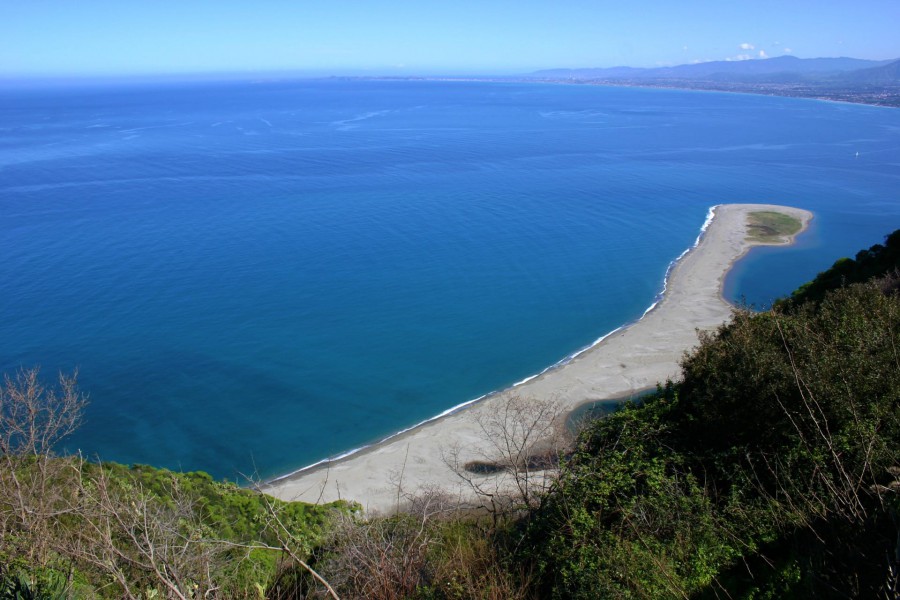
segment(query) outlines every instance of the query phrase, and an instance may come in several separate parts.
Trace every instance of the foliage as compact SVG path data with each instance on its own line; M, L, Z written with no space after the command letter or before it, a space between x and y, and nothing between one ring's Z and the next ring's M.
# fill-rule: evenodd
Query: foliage
M802 285L792 293L790 298L781 300L775 304L777 309L788 310L798 307L805 303L821 301L827 292L845 285L864 282L898 272L900 268L900 230L897 230L885 237L885 244L875 244L867 250L860 251L855 258L842 258L836 261L833 266L818 275L811 281Z
M719 593L747 597L873 596L885 590L897 566L890 553L896 546L896 487L890 487L891 471L900 465L900 297L884 293L884 281L835 290L816 305L762 314L737 311L731 323L701 338L701 346L683 360L683 382L668 384L640 406L631 406L586 428L554 489L530 521L524 558L535 561L543 595L559 598L623 598L680 597Z
M206 473L179 473L143 466L89 463L78 456L53 456L52 447L77 427L86 399L77 390L74 376L60 376L57 387L44 386L35 368L5 378L0 387L0 588L13 597L60 597L69 595L69 587L57 589L52 573L68 573L66 583L78 581L78 589L93 596L133 598L256 597L274 578L280 563L308 567L303 560L322 539L333 514L353 510L346 502L322 506L283 502L227 482L216 482Z
M60 373L56 387L41 383L37 369L19 371L13 376L6 376L0 384L0 560L5 565L19 564L38 567L50 566L54 557L49 543L53 536L52 524L55 519L65 516L71 504L79 459L57 459L51 454L53 445L64 439L78 426L86 399L77 391L75 375L67 376Z
M630 405L587 429L563 472L559 484L529 525L532 556L542 577L542 594L554 598L675 597L707 586L719 568L740 553L739 545L711 508L711 500L701 481L688 469L683 457L667 445L671 434L669 421L680 401L675 388L671 384L640 406Z
M370 600L404 598L423 600L527 600L535 597L530 588L530 578L519 567L504 560L511 556L504 541L512 532L493 529L494 520L488 515L479 516L467 511L458 512L446 498L425 495L408 513L365 519L355 517L342 519L325 545L319 549L316 566L336 586L342 599Z
M260 541L275 546L279 543L274 532L263 527L268 517L270 505L278 511L279 517L288 530L304 536L306 545L303 553L308 553L321 539L335 509L350 510L353 505L344 501L323 505L281 501L277 499L265 497L255 491L227 481L216 481L207 473L200 471L181 473L145 465L128 466L112 463L103 463L103 468L111 479L138 486L170 504L176 493L191 496L196 504L196 510L214 538L238 542ZM91 477L97 469L97 465L87 465L86 474Z
M344 502L321 506L284 502L226 482L217 482L203 472L181 473L141 465L130 467L108 464L85 464L82 474L85 504L80 512L79 529L72 534L78 548L104 548L99 562L95 553L68 552L95 572L107 570L124 589L157 589L160 578L178 589L189 588L192 596L217 594L221 597L241 597L269 587L283 565L302 561L322 539L334 514L350 510L351 506ZM110 568L107 557L111 554L125 559L121 567Z
M38 570L32 573L21 570L7 571L0 574L0 600L65 600L70 597L71 589L65 576L57 571L47 570Z

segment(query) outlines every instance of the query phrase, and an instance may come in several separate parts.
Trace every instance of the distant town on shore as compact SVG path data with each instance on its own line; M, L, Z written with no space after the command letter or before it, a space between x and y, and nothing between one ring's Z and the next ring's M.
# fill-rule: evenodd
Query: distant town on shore
M837 58L803 58L787 55L773 58L701 62L668 67L650 68L618 67L604 68L550 69L509 77L399 77L399 79L451 79L506 81L525 81L705 90L819 99L885 106L900 107L900 58L879 61L843 57ZM384 77L378 79L398 79L398 77Z

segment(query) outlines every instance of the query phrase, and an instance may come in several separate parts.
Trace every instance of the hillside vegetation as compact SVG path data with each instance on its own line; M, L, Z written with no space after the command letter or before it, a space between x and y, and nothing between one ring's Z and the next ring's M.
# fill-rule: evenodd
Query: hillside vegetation
M227 482L217 482L203 472L180 473L139 465L128 467L112 463L90 463L77 456L53 457L52 446L72 432L80 420L84 402L73 377L61 375L55 387L44 386L34 368L7 377L0 386L0 570L0 599L53 598L226 598L259 597L264 591L277 598L283 588L297 589L298 572L312 577L314 572L304 560L325 537L335 519L353 514L354 506L343 502L323 506L283 502Z
M361 598L482 599L549 598L895 598L900 587L900 313L898 232L852 259L843 259L765 314L736 309L732 322L702 336L699 347L682 359L682 377L605 418L590 422L561 457L548 490L525 502L485 500L484 510L464 510L437 491L413 497L408 512L388 517L365 517L347 503L323 507L284 503L199 473L178 474L149 467L84 463L79 457L51 457L51 443L76 427L81 400L71 378L63 378L55 390L42 389L33 370L7 380L3 390L0 487L0 558L4 585L0 598Z
M896 475L900 475L900 301L871 282L832 292L816 307L802 308L790 314L737 312L731 324L703 337L701 347L683 361L683 381L663 387L657 394L591 425L583 434L556 487L528 525L529 556L539 568L542 597L575 598L714 596L729 597L874 597L895 586L898 505Z
M809 282L804 284L794 291L791 296L776 303L776 308L785 312L809 302L817 303L830 291L849 284L865 282L875 278L891 275L895 276L900 275L900 229L885 237L885 244L875 244L868 249L859 251L855 258L840 258L828 269ZM896 281L897 277L893 277L887 281Z

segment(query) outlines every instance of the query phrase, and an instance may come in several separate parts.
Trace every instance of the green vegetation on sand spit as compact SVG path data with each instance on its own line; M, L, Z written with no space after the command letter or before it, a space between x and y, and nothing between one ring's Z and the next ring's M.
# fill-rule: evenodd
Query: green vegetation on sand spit
M749 213L748 239L764 243L781 243L787 238L799 232L802 227L801 221L784 213L772 211L759 211Z

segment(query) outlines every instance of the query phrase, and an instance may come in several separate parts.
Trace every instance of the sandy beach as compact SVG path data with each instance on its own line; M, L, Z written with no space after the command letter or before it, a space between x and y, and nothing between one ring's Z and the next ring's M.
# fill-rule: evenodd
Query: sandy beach
M670 271L663 299L636 322L609 335L568 362L505 391L487 397L459 411L424 424L350 456L307 469L264 485L263 491L285 500L329 502L340 498L357 501L368 511L389 512L398 508L398 483L407 494L426 489L440 489L451 495L465 496L468 490L444 460L449 448L459 448L460 461L484 460L476 449L483 444L484 433L478 421L496 410L510 393L527 399L553 400L566 413L587 402L626 397L677 376L680 357L698 343L697 330L712 330L729 319L733 307L722 298L723 279L733 264L757 243L747 240L747 213L758 211L779 211L801 220L805 229L813 215L808 211L782 206L758 204L718 205L698 244L682 257Z

